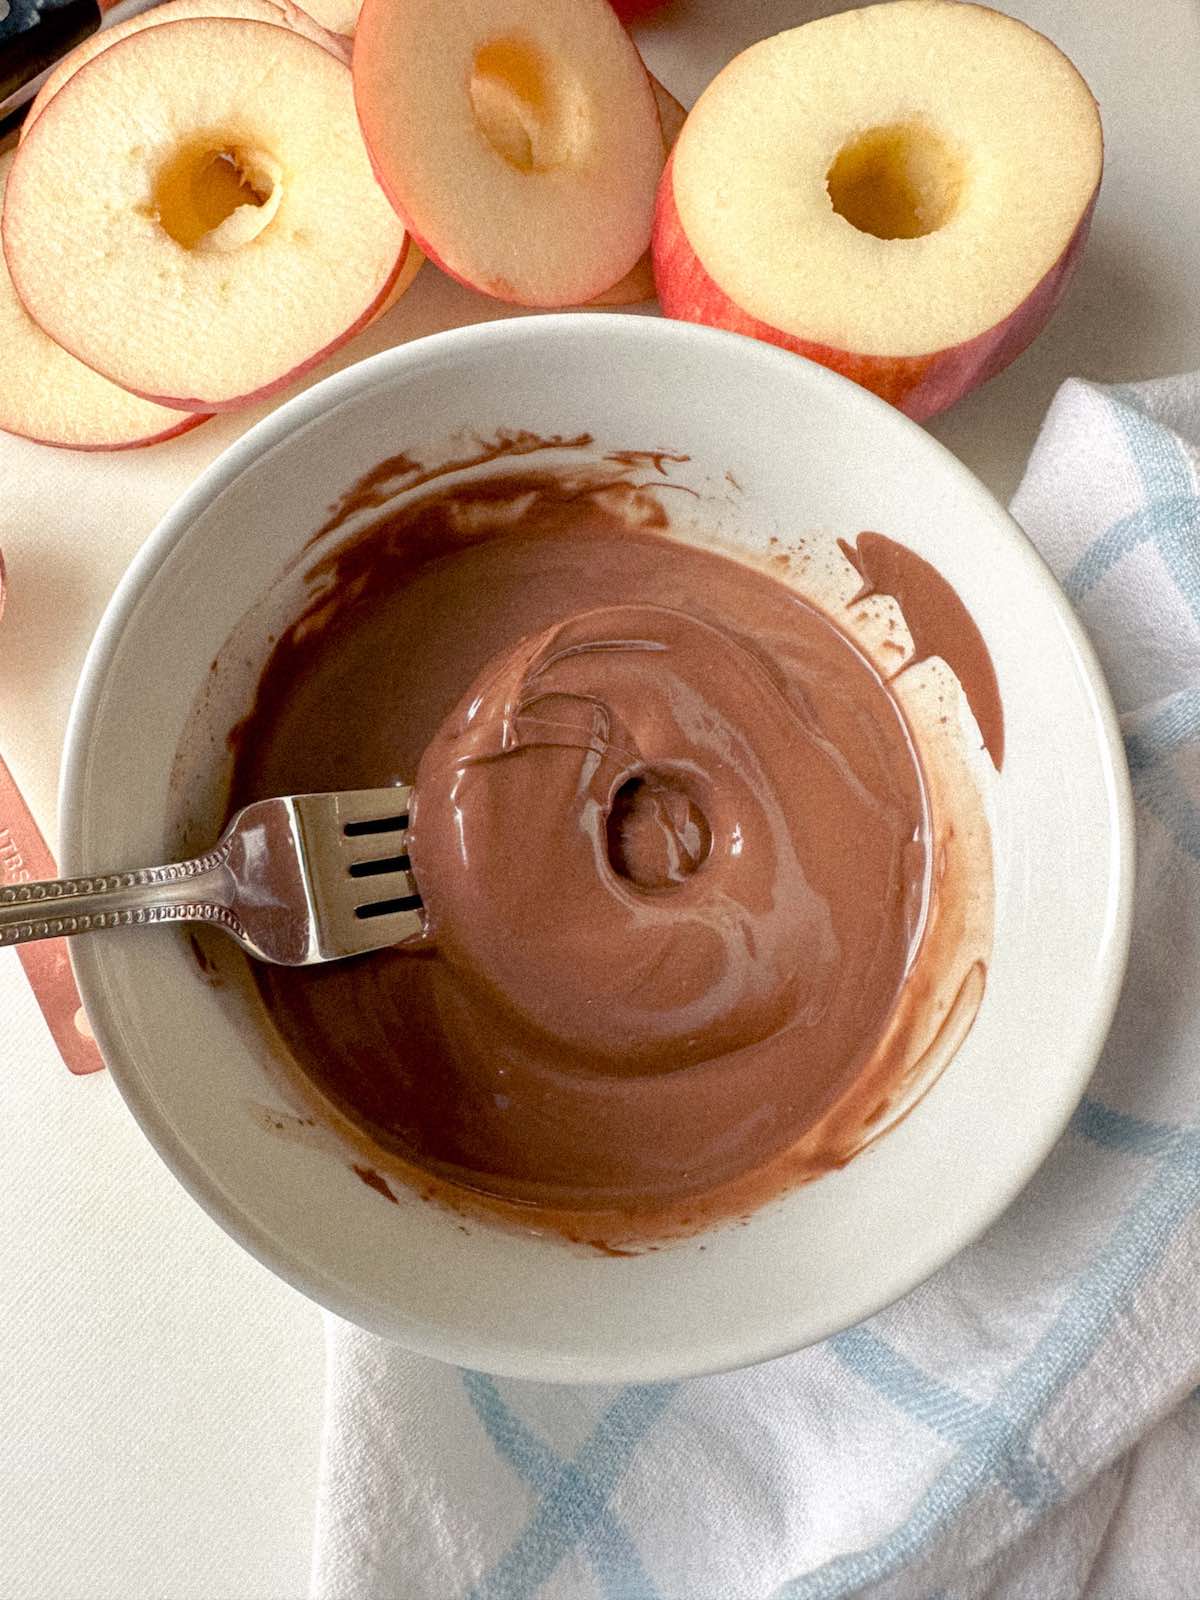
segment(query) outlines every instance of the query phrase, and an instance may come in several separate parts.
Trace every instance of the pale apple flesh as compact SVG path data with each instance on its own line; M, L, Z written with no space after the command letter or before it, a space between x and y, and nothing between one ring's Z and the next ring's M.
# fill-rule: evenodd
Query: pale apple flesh
M29 317L16 294L0 253L0 345L4 362L4 380L0 387L0 429L41 444L86 451L108 451L145 446L173 438L207 420L202 414L170 410L136 397L84 366L51 340ZM0 201L2 205L14 151L0 155Z
M76 72L96 56L132 33L173 21L200 16L234 17L291 27L348 61L348 44L317 24L307 12L288 0L276 4L271 0L167 0L167 2L94 33L84 40L50 71L28 109L18 137L23 140L51 99Z
M655 299L656 290L651 252L647 250L626 276L587 303L591 306L599 308L640 304ZM668 157L686 118L686 109L653 75L649 75L659 115L664 154Z
M240 19L199 17L141 29L98 54L50 99L15 157L4 210L3 244L14 286L30 315L56 342L109 379L156 403L193 411L232 409L276 392L315 366L368 323L387 299L403 267L408 238L373 178L356 122L349 68L328 50L288 28Z
M1039 333L1063 294L1085 245L1100 181L1104 146L1095 101L1073 65L1045 38L1010 17L960 0L893 0L892 4L836 14L753 45L718 75L690 114L659 185L653 247L656 284L665 314L729 328L801 353L869 387L919 421L930 417L1003 369Z
M433 262L466 286L516 304L545 307L584 304L629 273L650 242L655 190L664 158L659 120L645 68L606 0L404 0L365 0L356 28L353 61L356 104L376 175L411 235Z
M1095 202L1094 196L1064 252L1020 306L994 327L959 345L917 356L891 357L859 353L805 340L752 317L727 296L706 272L682 230L669 181L664 174L656 213L654 255L657 290L663 312L671 318L715 326L784 348L836 371L880 396L916 421L929 420L999 373L1028 348L1054 312L1068 286L1087 241Z

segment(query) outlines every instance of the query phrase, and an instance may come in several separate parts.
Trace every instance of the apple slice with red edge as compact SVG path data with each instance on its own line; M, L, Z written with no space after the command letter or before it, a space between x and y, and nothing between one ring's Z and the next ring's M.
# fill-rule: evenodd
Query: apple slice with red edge
M355 92L362 129L378 178L409 231L428 257L465 285L509 302L533 306L577 305L589 301L628 273L648 246L663 148L654 94L635 47L605 0L365 0L356 29L353 56Z
M651 251L647 250L624 278L588 302L591 307L608 307L634 305L654 299L656 292ZM686 118L686 109L651 73L650 80L659 114L664 154L669 155Z
M377 320L393 307L408 291L426 259L419 248L410 237L402 268L387 296L376 312L372 320Z
M290 27L330 49L344 60L349 61L349 43L319 25L307 12L288 0L276 4L271 0L167 0L167 2L92 34L52 68L29 107L19 137L24 139L50 100L77 71L95 56L134 32L173 21L200 16L236 17Z
M30 318L16 294L0 253L0 349L4 354L4 380L0 387L0 430L44 444L89 451L108 451L156 443L177 436L207 420L203 414L171 410L132 395L82 364L51 340ZM15 151L0 154L0 206Z
M272 394L309 370L369 322L386 300L402 269L408 238L374 179L355 117L350 70L327 49L287 27L242 19L199 17L140 29L95 56L47 103L12 163L3 218L3 245L14 286L30 315L56 343L121 386L161 404L199 411L231 409Z
M931 417L1004 368L1032 341L1052 313L1083 250L1101 175L1103 148L1098 110L1087 85L1068 59L1043 36L1008 16L961 0L897 0L820 19L752 46L720 72L690 113L660 183L652 254L660 300L668 316L724 327L783 346L833 368L879 394L918 420Z

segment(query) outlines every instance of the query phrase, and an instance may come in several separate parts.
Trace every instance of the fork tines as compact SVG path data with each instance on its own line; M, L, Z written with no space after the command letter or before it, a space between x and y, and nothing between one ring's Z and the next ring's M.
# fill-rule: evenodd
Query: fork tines
M412 790L406 786L379 790L348 792L340 797L339 812L343 839L347 842L348 870L351 878L362 880L387 879L387 883L362 881L360 894L366 896L376 889L383 898L362 898L355 906L355 917L364 919L419 910L421 903L407 850L408 808Z

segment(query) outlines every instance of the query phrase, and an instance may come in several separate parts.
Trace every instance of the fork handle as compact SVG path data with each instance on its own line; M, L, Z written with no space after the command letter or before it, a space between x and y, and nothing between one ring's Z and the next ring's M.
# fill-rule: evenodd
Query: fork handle
M236 935L241 933L240 921L229 908L231 880L226 865L227 850L219 848L198 858L168 865L75 878L18 883L0 887L0 947L118 927L153 925L176 921L217 922Z

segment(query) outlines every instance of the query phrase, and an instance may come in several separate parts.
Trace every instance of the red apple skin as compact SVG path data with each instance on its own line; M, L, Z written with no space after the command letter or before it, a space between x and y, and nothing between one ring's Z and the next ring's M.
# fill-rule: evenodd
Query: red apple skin
M61 77L57 67L33 99L18 134L18 142L23 142L50 100L69 81L69 77ZM307 26L306 35L319 43L338 59L348 66L351 58L351 39L321 27L308 13L303 12ZM292 13L304 10L292 0L275 0L284 19L279 25L289 25ZM144 11L136 17L137 27L127 31L139 31L142 27L159 25L168 19L157 14L149 19ZM126 33L119 33L115 40L106 32L102 48L108 48L110 44L118 42Z
M499 279L495 285L484 285L465 278L445 262L427 239L415 230L411 218L398 200L393 187L388 183L368 144L367 148L372 170L376 179L404 228L408 239L420 249L429 262L444 274L467 289L477 293L482 292L493 298L519 304L510 285Z
M459 273L444 260L426 237L417 231L410 216L398 197L394 187L376 160L369 140L363 135L373 175L405 229L406 240L411 240L434 266L449 278L471 291L514 304L527 304L517 296L512 286L503 280L486 283L470 280ZM358 78L354 79L356 101L358 105ZM359 104L360 123L362 120L362 110Z
M713 280L693 250L681 223L672 191L673 158L668 160L658 191L652 246L656 285L663 313L669 317L728 329L785 348L836 371L875 393L918 422L930 419L996 375L1020 355L1044 327L1063 296L1086 244L1099 185L1063 253L1025 300L997 325L965 343L919 356L898 357L858 354L805 340L764 323L737 306Z
M360 47L365 30L358 29L352 42L351 64L354 95L364 142L373 174L403 226L407 236L433 265L445 275L469 290L484 293L496 299L517 303L512 287L506 283L484 284L466 279L445 262L427 239L414 227L412 217L408 214L387 174L381 168L375 157L371 141L365 133L370 120L369 110L364 116L359 74L353 72L353 55Z
M179 423L156 434L142 438L114 443L78 443L52 439L40 438L36 434L11 428L2 428L0 432L51 448L73 450L80 453L97 454L145 448L174 439L192 430L210 419L212 412L181 412Z
M405 228L407 237L427 258L442 273L473 293L482 293L494 299L535 309L551 309L538 302L521 299L505 280L496 280L486 285L464 277L445 262L427 240L414 230L411 219L397 200L394 191L385 183L383 174L372 158L372 170ZM654 299L655 289L649 249L616 284L585 302L586 306L601 308L644 303Z
M520 296L513 286L504 279L482 282L465 277L446 262L428 240L417 228L397 194L394 185L377 162L366 130L370 120L369 110L364 117L364 107L360 95L360 80L356 73L353 77L354 93L364 140L373 174L403 226L407 236L438 270L470 291L483 294L500 301L533 309L559 309L579 304L570 300L553 305L541 300L533 300ZM361 30L355 33L353 47L357 50L362 34ZM653 76L645 68L647 77L653 82ZM630 0L635 6L643 0ZM606 303L602 299L588 303Z
M322 348L260 389L227 400L215 401L201 397L166 396L137 389L128 390L147 400L187 414L199 414L195 422L184 422L183 426L144 441L148 445L172 437L214 414L241 410L277 394L317 367L366 327L382 309L403 269L411 245L407 232L392 270L378 293L354 322ZM0 249L4 248L5 223L8 207L7 195L4 212L0 214ZM84 365L92 365L77 351L57 338L58 343ZM37 318L26 304L26 312L36 324ZM43 119L39 118L30 135L41 127ZM19 287L14 280L13 289L21 300Z
M465 277L446 262L425 236L417 230L388 177L376 161L369 141L364 137L372 172L404 228L407 236L433 265L445 275L468 290L499 301L532 309L559 309L576 305L576 301L568 300L553 304L540 299L534 300L521 296L507 280L499 279L483 282ZM607 303L602 296L609 291L602 291L600 296L586 303L603 305Z
M407 234L394 268L381 290L355 322L325 346L270 383L251 393L221 401L192 397L168 397L140 390L129 391L158 404L187 413L201 413L200 422L211 414L241 410L273 396L316 368L367 326L382 309L401 272L409 249L410 241ZM84 360L77 351L69 350L79 360ZM157 438L146 443L158 442Z

